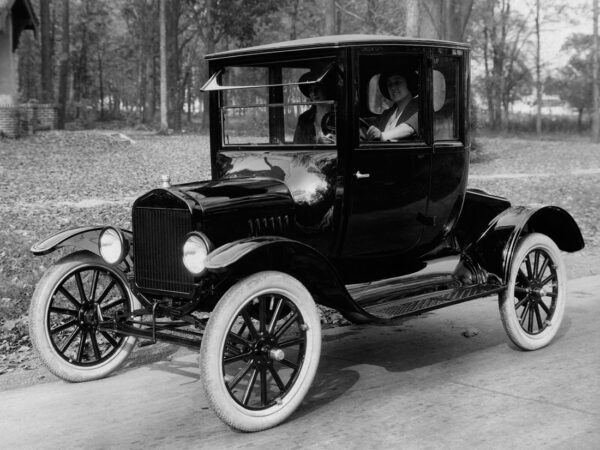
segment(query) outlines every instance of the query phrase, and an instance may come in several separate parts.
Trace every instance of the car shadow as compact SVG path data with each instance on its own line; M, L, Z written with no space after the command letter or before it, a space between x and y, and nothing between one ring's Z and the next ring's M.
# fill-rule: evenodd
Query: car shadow
M332 334L324 335L320 365L312 385L301 406L291 417L292 421L321 408L348 393L359 382L368 384L370 380L360 380L364 376L368 377L382 369L389 372L407 374L407 383L414 379L414 374L408 375L413 370L445 363L496 347L505 346L506 351L527 352L520 349L510 342L501 323L499 315L487 318L482 324L474 320L459 322L441 319L438 315L433 325L423 320L429 313L391 325L380 326L364 325L352 325L338 329ZM560 341L572 326L571 320L566 316L553 343ZM465 370L471 370L472 364L465 364Z

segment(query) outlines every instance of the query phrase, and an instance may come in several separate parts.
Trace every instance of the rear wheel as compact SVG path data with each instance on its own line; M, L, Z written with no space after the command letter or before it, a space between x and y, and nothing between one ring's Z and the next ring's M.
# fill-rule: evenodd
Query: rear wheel
M272 427L282 422L298 407L309 389L317 369L320 353L321 341L320 318L312 297L305 287L295 278L279 272L260 272L237 283L223 296L212 313L203 338L200 358L201 378L210 404L217 415L230 426L241 431L257 431Z
M566 270L558 248L552 240L543 234L532 233L520 241L515 252L511 266L507 290L501 294L499 303L502 321L507 334L513 343L524 350L533 350L546 346L554 338L563 319L566 300Z
M32 342L42 360L51 372L65 380L75 382L87 381L104 377L117 369L128 356L136 342L135 337L124 337L113 332L99 329L99 323L106 317L110 317L119 312L130 313L137 303L130 291L125 278L122 272L104 262L99 256L85 251L69 255L60 260L47 271L37 285L31 300L29 313L30 321L29 329Z

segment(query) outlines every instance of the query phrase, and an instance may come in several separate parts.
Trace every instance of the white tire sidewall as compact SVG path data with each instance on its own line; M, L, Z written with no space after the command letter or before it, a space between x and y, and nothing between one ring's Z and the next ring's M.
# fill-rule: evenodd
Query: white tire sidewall
M269 271L255 274L234 285L222 298L212 313L208 323L201 347L201 376L207 396L217 415L232 427L244 431L257 431L272 427L282 422L299 406L309 389L315 375L320 357L321 339L320 318L312 297L306 288L294 278L284 273ZM254 298L267 293L281 295L292 301L309 327L306 331L305 351L303 363L293 385L281 400L281 404L276 404L263 410L253 410L245 408L232 398L223 380L222 350L227 338L227 334L241 310Z
M36 287L30 304L30 334L34 345L40 358L51 372L64 380L74 382L80 382L103 378L118 368L128 356L133 349L137 339L132 336L126 336L118 348L109 358L96 365L82 366L71 364L58 353L52 342L50 331L47 326L47 319L52 297L58 286L74 273L82 269L98 268L110 271L114 276L118 277L123 286L132 311L140 304L129 288L127 280L120 270L112 267L104 262L99 256L86 253L70 255L59 261L46 272Z
M566 271L563 259L555 243L547 236L535 232L526 236L518 245L511 263L508 285L506 291L500 295L500 309L502 321L508 336L515 345L525 350L536 350L549 344L555 336L563 319L567 293L567 286ZM518 268L527 254L536 248L545 251L554 263L557 276L558 290L555 309L550 326L546 327L543 331L537 334L529 334L522 328L514 306L514 290Z

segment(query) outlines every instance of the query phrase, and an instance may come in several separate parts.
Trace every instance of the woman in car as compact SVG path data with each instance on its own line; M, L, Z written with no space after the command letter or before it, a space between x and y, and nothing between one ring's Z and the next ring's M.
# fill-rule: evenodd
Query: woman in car
M328 118L333 119L332 112L332 105L320 103L332 99L335 91L335 85L328 75L322 82L311 84L301 84L315 79L316 75L313 71L302 74L299 80L299 90L313 102L317 102L299 116L294 135L293 144L331 144L335 143L335 135L330 132L324 132L323 121L328 121Z
M367 129L366 136L368 140L391 141L396 141L413 136L418 130L418 102L416 94L417 86L416 78L414 74L407 71L403 73L396 71L397 72L383 73L379 79L379 88L383 96L392 101L393 105L387 109L376 119L374 124Z

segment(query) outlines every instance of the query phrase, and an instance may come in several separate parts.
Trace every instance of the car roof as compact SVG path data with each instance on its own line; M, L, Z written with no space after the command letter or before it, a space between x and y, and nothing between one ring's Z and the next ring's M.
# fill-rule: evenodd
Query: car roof
M300 39L281 42L225 51L211 54L205 56L206 59L216 59L247 55L266 54L299 50L335 48L351 47L373 45L396 45L411 46L452 48L466 50L470 48L469 44L449 41L393 36L358 34L349 34L347 35L340 35L324 36Z

